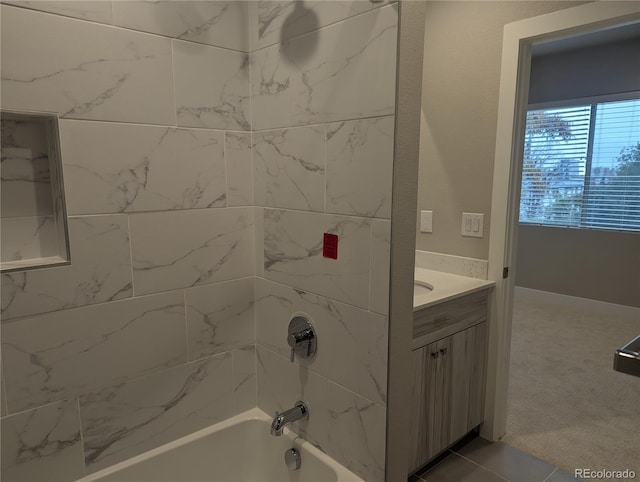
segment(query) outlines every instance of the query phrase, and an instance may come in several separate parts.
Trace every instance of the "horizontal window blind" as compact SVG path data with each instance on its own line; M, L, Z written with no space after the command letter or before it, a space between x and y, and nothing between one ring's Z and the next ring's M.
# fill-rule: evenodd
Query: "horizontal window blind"
M640 231L640 99L540 110L531 110L527 113L520 208L520 222L600 229Z

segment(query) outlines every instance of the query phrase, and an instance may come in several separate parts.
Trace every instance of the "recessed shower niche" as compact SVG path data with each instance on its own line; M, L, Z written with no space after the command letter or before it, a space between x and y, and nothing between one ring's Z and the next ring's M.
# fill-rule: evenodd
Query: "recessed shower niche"
M66 264L70 264L70 258L62 173L62 166L57 115L45 113L25 113L2 110L0 114L1 133L0 203L0 271L5 272Z

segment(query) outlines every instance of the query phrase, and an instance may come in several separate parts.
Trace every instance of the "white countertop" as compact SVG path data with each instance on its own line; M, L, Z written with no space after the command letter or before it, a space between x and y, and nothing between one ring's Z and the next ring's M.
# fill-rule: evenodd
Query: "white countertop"
M415 268L414 280L428 284L434 288L431 292L419 295L414 297L414 312L426 307L488 288L496 284L492 281L472 278L421 268Z

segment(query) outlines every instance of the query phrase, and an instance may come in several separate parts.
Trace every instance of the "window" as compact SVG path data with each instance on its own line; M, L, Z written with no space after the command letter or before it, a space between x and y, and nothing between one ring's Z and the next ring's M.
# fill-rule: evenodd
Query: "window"
M525 223L640 232L640 99L604 102L528 111L526 124L520 209L520 222Z

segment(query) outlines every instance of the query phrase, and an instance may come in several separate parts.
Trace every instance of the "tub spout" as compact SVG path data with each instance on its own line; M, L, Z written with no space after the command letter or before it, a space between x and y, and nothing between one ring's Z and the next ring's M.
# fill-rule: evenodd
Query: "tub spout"
M306 405L303 401L298 401L293 408L280 413L277 413L271 424L271 435L276 436L281 436L285 425L300 420L308 419L308 410Z

